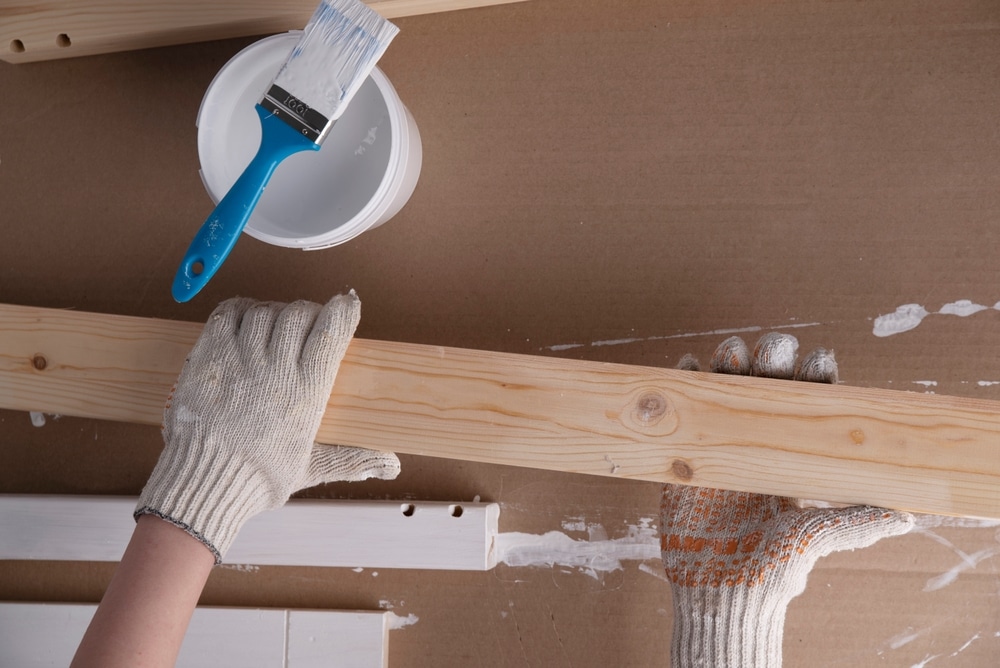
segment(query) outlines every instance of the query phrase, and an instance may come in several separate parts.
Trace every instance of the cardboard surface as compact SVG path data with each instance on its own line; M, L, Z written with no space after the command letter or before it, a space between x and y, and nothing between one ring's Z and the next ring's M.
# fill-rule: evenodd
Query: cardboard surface
M795 333L804 348L834 347L844 383L999 399L997 243L1000 239L1000 5L982 2L624 2L541 0L527 3L398 20L402 32L380 64L417 120L424 144L424 168L412 200L395 219L341 247L310 254L270 247L245 236L203 294L185 306L170 301L169 282L187 243L212 206L199 180L194 121L202 94L216 71L250 39L0 67L0 301L199 321L227 296L322 300L353 287L364 300L361 337L672 367L688 351L707 359L715 345L735 329L751 340L773 328ZM325 486L309 496L498 501L502 533L564 533L613 557L630 544L641 559L585 562L557 553L553 565L509 566L480 574L289 568L217 569L203 597L207 605L391 609L404 620L390 637L390 666L548 666L667 665L672 616L669 590L654 556L658 486L408 457L397 482ZM1000 646L998 526L922 518L919 531L865 550L823 558L787 616L785 665L994 666ZM34 428L25 413L0 412L0 492L138 494L161 449L156 429L64 418ZM0 599L98 601L111 573L110 564L11 563L0 568ZM917 303L928 313L907 332L878 318Z

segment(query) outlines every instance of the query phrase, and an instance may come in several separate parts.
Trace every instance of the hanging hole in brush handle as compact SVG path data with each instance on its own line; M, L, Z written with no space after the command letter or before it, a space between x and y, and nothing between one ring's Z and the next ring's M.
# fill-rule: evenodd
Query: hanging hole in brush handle
M175 300L182 303L188 301L201 290L216 273L230 253L248 221L274 171L283 160L294 153L309 150L318 150L320 146L257 104L256 109L261 125L261 142L257 153L237 180L206 220L191 243L174 278L172 293Z

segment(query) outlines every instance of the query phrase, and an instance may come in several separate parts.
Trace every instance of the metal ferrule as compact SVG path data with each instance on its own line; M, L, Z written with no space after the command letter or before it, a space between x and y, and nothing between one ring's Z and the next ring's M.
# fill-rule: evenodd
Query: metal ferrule
M270 88L259 103L262 107L276 116L315 143L320 145L325 138L333 124L328 118L290 94L279 86L272 84Z

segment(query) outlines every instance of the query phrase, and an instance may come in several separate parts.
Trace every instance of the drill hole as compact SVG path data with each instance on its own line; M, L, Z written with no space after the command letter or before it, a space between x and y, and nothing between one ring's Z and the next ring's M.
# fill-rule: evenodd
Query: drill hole
M205 267L204 262L200 260L196 260L196 261L192 263L190 268L192 276L200 276L203 272Z
M462 516L464 511L462 505L449 505L449 511L451 516L457 518Z
M10 50L15 53L24 53L25 49L24 43L19 39L15 39L10 42Z
M71 46L71 40L66 33L60 33L56 38L56 43L58 47L63 48Z
M413 516L416 507L412 504L402 504L400 508L403 515L407 517Z

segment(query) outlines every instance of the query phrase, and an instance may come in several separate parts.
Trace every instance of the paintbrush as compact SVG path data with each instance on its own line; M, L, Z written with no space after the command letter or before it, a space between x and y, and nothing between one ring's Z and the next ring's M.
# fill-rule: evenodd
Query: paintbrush
M241 175L209 216L196 235L186 253L173 282L172 295L177 302L186 302L201 290L213 276L231 251L250 217L273 172L284 159L297 152L318 150L331 129L397 33L397 27L357 0L323 0L308 23L301 38L255 108L261 124L262 135L258 151Z

